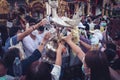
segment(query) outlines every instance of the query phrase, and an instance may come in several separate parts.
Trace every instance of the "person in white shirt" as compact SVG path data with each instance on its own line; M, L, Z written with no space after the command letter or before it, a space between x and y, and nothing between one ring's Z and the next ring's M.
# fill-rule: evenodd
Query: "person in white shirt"
M38 35L36 36L37 38L37 42L38 40L37 44L39 45L41 42L45 34L44 27L42 25L41 28L38 28Z
M26 76L26 80L59 80L60 74L61 72L62 58L63 49L65 48L63 44L61 43L59 43L59 45L56 51L54 52L55 51L50 51L50 50L49 48L48 53L52 54L51 53L57 54L56 55L55 64L54 65L49 63L50 60L48 59L45 60L47 61L41 60L41 62L38 61L33 63L31 67L30 66L30 70L27 71L30 71L26 73L28 73ZM41 43L41 45L46 45L43 43Z
M23 39L23 46L25 53L26 57L27 57L31 56L35 49L37 49L37 37L36 36L38 35L38 31L36 30L34 31L29 35L27 36Z

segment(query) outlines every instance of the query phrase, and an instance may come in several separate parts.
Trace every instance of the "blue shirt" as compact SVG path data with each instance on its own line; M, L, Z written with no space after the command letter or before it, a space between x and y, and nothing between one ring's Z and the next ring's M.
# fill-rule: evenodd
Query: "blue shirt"
M11 45L10 44L10 39L12 39L12 45L16 45L16 44L20 42L18 41L17 41L17 35L14 36L10 38L10 36L7 40L5 44L5 47L4 48L6 52Z

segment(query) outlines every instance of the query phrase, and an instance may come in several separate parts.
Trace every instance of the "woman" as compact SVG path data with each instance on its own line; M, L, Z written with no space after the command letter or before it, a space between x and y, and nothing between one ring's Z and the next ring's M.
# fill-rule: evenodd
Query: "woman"
M87 52L86 56L85 57L85 62L88 68L90 68L90 79L93 80L111 80L110 75L109 69L109 65L105 54L97 50L95 51L91 51Z
M75 52L76 54L83 63L84 69L87 67L88 70L88 68L91 69L87 71L90 71L90 80L111 80L110 75L108 63L106 57L104 53L97 51L92 51L88 52L85 56L85 54L81 49L81 48L74 43L73 43L72 39L72 35L71 34L69 35L68 36L63 38L70 46Z

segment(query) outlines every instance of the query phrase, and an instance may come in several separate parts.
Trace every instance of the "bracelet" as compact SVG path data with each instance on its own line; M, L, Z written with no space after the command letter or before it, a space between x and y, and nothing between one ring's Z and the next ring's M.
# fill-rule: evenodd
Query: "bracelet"
M44 45L46 44L42 42L41 44L40 42L40 45Z

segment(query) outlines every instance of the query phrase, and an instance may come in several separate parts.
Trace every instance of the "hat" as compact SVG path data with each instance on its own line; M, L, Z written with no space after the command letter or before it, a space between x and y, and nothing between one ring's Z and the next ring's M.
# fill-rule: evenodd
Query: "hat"
M53 22L59 25L63 26L70 27L70 25L66 23L60 18L59 17L55 17L51 19Z
M90 30L91 33L95 33L93 34L100 40L104 39L103 38L102 32L100 30L96 29L97 30Z
M78 26L78 28L84 28L85 30L85 27L82 23L81 21Z
M95 45L99 44L99 40L94 34L93 37L91 39L91 44Z

